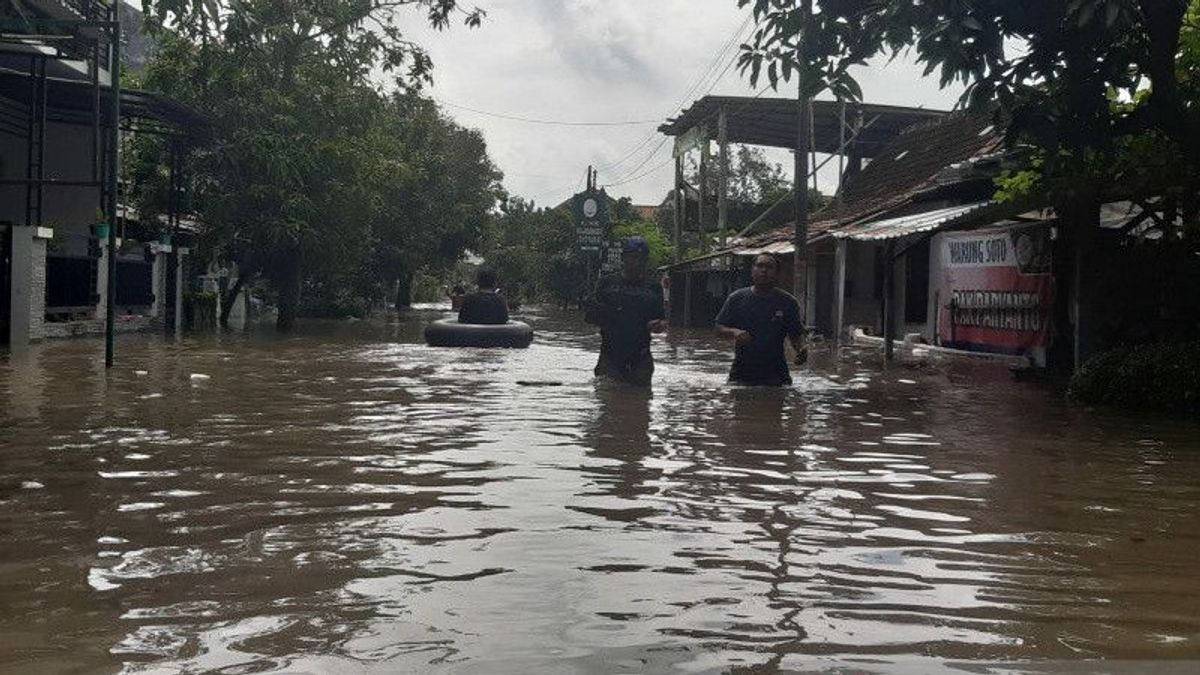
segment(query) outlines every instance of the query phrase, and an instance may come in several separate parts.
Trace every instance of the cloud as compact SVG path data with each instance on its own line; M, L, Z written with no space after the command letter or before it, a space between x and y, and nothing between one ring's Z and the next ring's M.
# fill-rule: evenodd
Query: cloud
M679 113L676 106L690 84L703 72L748 17L735 0L472 0L489 12L482 28L470 31L460 26L440 33L423 26L420 15L413 13L408 36L427 47L435 62L435 83L429 93L437 99L487 111L530 118L576 121L660 120ZM482 129L493 157L506 175L506 188L544 204L557 204L576 190L588 165L601 165L600 183L636 178L610 189L611 194L632 197L638 203L658 203L671 187L673 171L669 145L654 131L656 124L613 127L559 127L522 123L446 108L461 124ZM869 102L944 108L952 105L958 93L938 91L936 78L924 78L910 57L888 63L884 58L858 74ZM732 68L710 93L730 95L754 95L754 90ZM792 161L786 149L768 153L788 169ZM710 89L707 84L685 100L684 106ZM832 187L832 173L820 177L823 186ZM614 168L603 167L627 156L629 160ZM733 57L732 51L718 66L723 69Z

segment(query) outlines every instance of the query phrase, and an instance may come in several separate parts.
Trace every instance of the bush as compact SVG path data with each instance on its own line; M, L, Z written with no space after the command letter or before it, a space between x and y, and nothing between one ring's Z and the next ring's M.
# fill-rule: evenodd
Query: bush
M298 315L306 318L329 319L341 319L350 317L362 319L370 314L370 303L359 294L345 286L319 282L308 282L302 293Z
M1067 395L1073 400L1085 403L1167 411L1190 412L1200 411L1200 342L1161 343L1119 348L1093 357L1071 378Z
M216 293L199 291L184 294L184 323L185 329L195 331L212 330L217 324L217 312L218 298Z

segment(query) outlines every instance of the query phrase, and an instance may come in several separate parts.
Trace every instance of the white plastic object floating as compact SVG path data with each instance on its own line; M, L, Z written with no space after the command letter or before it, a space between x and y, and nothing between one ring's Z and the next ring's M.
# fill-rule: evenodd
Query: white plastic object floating
M134 372L135 376L139 376L139 377L148 375L148 371L144 370L135 370Z
M191 381L195 382L202 381L207 381L211 379L211 376L206 374L200 373L192 373L190 376Z

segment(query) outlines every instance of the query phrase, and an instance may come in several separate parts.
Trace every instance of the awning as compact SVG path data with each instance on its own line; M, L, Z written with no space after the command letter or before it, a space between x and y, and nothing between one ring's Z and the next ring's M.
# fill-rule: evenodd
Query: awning
M991 200L943 208L931 211L864 223L854 224L833 230L829 233L836 238L864 241L873 241L899 238L910 235L928 232L960 224L983 215L982 211L999 204Z
M122 89L120 95L121 117L126 124L133 122L139 130L202 139L211 133L211 125L207 118L188 107L161 94L133 89ZM47 78L47 117L52 121L82 125L91 125L95 102L91 83L87 81ZM0 97L6 99L5 103L18 118L27 114L28 107L26 103L30 89L29 74L0 68ZM100 112L102 123L107 114L111 98L111 87L101 85L100 90Z

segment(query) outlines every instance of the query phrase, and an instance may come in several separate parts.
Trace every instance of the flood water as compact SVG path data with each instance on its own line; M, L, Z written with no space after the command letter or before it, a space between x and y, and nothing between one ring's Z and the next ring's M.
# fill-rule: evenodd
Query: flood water
M170 341L148 335L119 338L117 369L104 373L99 340L47 343L0 361L0 672L568 673L1013 672L1105 659L1143 672L1198 672L1200 660L1200 425L1073 408L1049 387L1014 382L1006 370L977 362L881 367L873 353L818 354L790 390L732 389L724 383L730 353L703 333L677 334L654 344L658 365L652 393L595 383L591 374L598 337L568 316L531 315L539 337L529 350L433 350L419 342L421 323L440 314L427 308L402 321L309 324L285 339L265 332Z

